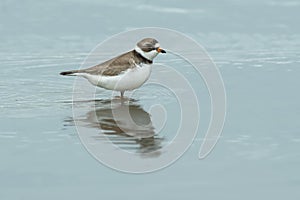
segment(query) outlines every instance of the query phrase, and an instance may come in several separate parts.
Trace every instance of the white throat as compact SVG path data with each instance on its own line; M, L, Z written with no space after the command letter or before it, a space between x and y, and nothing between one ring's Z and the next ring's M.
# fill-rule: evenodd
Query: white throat
M145 52L137 46L135 47L135 51L139 53L141 56L151 61L153 61L154 58L159 54L156 49L148 52Z

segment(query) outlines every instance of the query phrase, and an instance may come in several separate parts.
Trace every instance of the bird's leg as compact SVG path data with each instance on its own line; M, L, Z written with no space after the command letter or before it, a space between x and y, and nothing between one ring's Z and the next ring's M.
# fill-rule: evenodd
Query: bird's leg
M121 94L121 99L125 98L124 97L124 92L126 91L122 91L120 92Z

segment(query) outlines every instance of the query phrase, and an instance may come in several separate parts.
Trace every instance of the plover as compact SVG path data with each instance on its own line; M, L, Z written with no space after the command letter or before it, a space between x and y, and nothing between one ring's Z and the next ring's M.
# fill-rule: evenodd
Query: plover
M156 39L150 38L144 38L136 44L135 48L132 50L123 54L113 58L107 61L92 67L84 69L61 72L60 75L77 76L83 77L87 79L90 83L96 86L110 90L120 91L121 95L121 99L126 91L135 89L139 87L147 81L151 73L151 64L153 63L153 59L160 53L166 53L166 51L161 48L159 43Z

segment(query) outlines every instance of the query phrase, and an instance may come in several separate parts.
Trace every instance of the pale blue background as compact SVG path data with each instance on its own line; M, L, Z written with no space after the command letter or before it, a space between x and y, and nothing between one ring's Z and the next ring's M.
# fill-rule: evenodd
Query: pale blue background
M299 68L300 62L300 32L299 19L300 1L294 0L282 1L278 0L248 1L229 0L221 1L115 1L55 0L51 1L25 0L1 0L0 5L0 111L0 200L31 199L124 199L250 199L284 199L295 200L300 198L300 122ZM174 29L189 35L205 47L218 66L223 77L228 99L228 113L222 137L211 155L204 160L198 160L197 156L202 135L199 133L195 142L186 154L172 166L160 171L144 175L135 175L120 173L101 165L86 152L76 135L75 127L69 122L72 116L71 103L65 103L71 100L73 78L61 78L58 74L61 70L77 68L91 49L97 44L111 35L123 31L148 26L156 26Z

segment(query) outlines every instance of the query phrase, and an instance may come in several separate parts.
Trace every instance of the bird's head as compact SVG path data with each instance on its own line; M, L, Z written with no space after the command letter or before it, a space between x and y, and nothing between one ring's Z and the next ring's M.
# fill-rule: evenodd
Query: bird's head
M166 51L164 49L160 48L160 45L156 39L150 38L145 38L143 39L137 43L136 48L135 46L135 51L139 53L142 56L147 59L151 61L160 53L166 53Z

